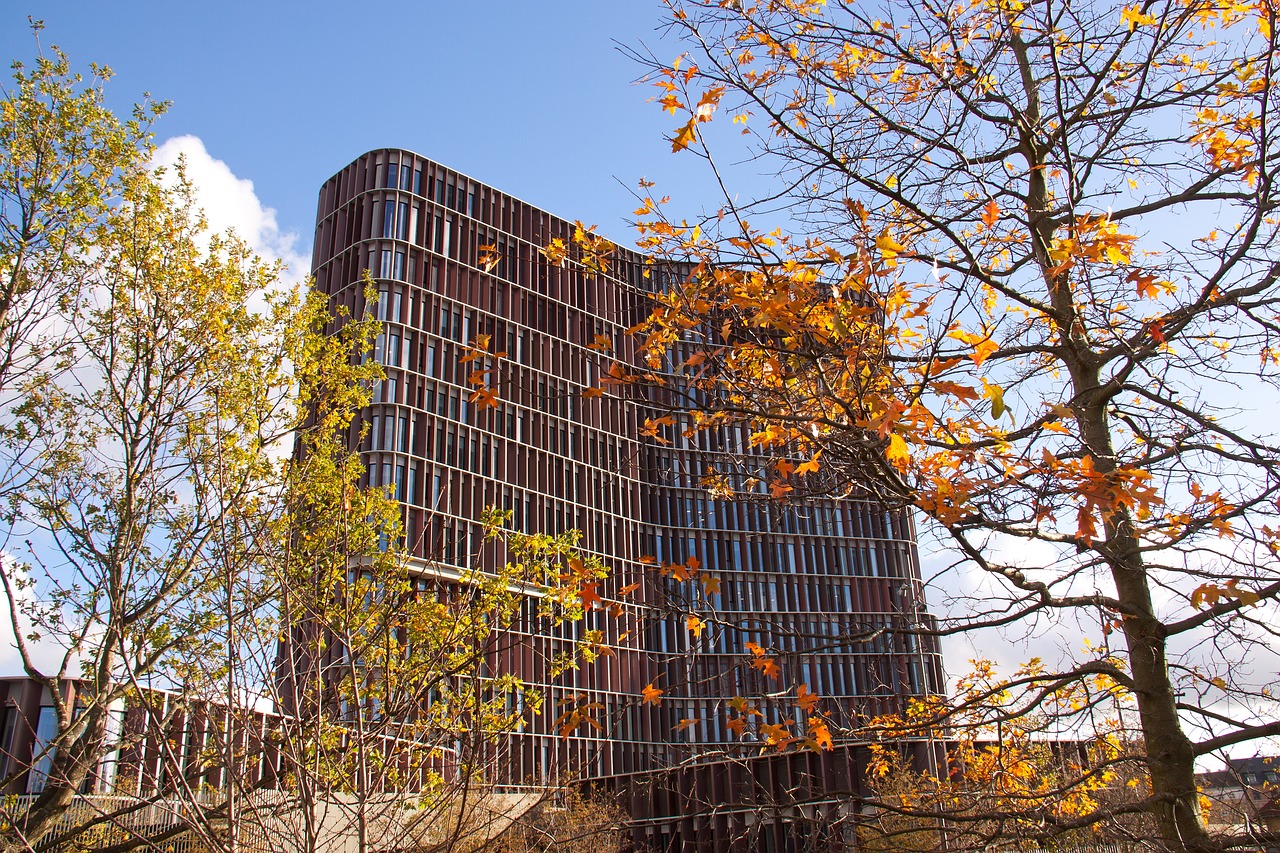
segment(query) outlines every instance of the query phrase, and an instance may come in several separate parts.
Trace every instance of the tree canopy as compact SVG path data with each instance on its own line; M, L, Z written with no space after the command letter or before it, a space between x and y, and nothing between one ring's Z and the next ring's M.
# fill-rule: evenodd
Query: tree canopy
M1273 653L1280 574L1280 474L1274 428L1280 324L1277 251L1276 10L1270 3L1147 2L1133 5L994 2L671 1L670 26L689 51L675 61L650 63L659 106L677 117L672 149L702 156L726 192L723 206L698 217L678 215L646 184L637 214L643 247L694 270L634 331L644 337L651 382L678 374L688 400L648 429L737 429L746 452L705 481L719 495L762 489L789 499L813 493L873 496L926 517L960 560L994 582L942 619L939 633L1011 626L1030 631L1061 624L1092 642L1016 677L1016 716L1039 713L1064 684L1093 685L1128 707L1126 748L1151 780L1144 807L1171 850L1215 849L1196 798L1195 759L1277 734ZM772 176L756 198L736 194L742 160ZM951 719L969 700L937 706L929 726ZM1077 824L1108 819L1101 807L1072 818ZM1093 699L1055 711L1076 720Z

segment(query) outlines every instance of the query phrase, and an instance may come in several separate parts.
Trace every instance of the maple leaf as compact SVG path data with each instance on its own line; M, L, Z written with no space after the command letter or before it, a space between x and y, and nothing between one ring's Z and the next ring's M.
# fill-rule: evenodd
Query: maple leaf
M816 751L820 750L829 751L834 749L834 741L825 720L818 716L809 716L807 731L809 738L809 745Z
M721 588L721 580L713 576L704 576L702 580L704 591L707 596L718 594Z
M657 706L661 701L661 697L665 694L663 690L650 683L642 689L643 698L641 703Z
M678 152L686 148L696 140L696 132L695 127L698 120L695 116L677 131L675 136L671 140L673 153Z
M817 694L810 692L806 684L801 683L797 688L797 705L807 714L811 714L819 703L821 698Z
M582 725L587 725L598 731L604 731L601 723L587 712L604 709L601 703L586 703L567 711L558 717L554 724L562 738L566 738ZM571 699L565 701L578 701Z
M682 732L696 725L699 721L698 719L682 718L674 728L675 732Z
M821 467L820 459L822 452L820 449L810 460L796 467L795 472L798 476L803 476L811 473L815 473L819 471Z
M1143 12L1141 6L1136 5L1124 8L1121 13L1121 22L1127 24L1131 33L1137 26L1146 25L1154 25L1159 22L1153 15Z
M621 597L627 596L638 589L641 585L638 581L625 586L618 590L617 595Z
M695 109L695 114L698 121L709 121L714 113L725 90L723 86L710 88L702 94Z
M974 353L970 356L976 366L980 366L988 358L999 349L999 345L994 341L989 339L980 343L975 346Z
M601 398L604 394L603 388L595 387L591 387L587 388L584 388L580 395L585 399Z
M789 719L783 723L773 724L760 724L760 730L766 740L766 746L774 746L780 751L784 751L789 744L795 740L788 727L794 723Z
M983 210L982 217L983 223L989 228L995 225L999 217L999 207L994 199L987 202Z
M894 240L889 230L886 228L876 239L875 246L880 252L887 266L892 267L896 266L896 259L899 254L908 251L906 246Z
M962 402L979 399L979 395L976 390L972 387L948 381L938 381L933 383L932 387L937 393L944 394L955 397Z
M587 583L578 592L578 596L581 601L583 607L587 609L594 609L595 605L599 604L602 599L597 592L598 583Z
M1161 288L1158 285L1159 279L1155 276L1141 272L1140 270L1132 270L1126 277L1126 281L1135 285L1136 290L1138 297L1156 298L1159 294Z
M695 615L689 615L686 619L686 629L693 633L695 637L700 637L705 625L705 621Z
M886 456L889 462L900 469L905 467L910 458L910 454L909 449L904 439L896 433L890 435L890 441L886 448Z
M491 407L496 407L499 401L496 392L492 389L485 387L481 387L476 389L468 398L469 402L473 403L480 410Z

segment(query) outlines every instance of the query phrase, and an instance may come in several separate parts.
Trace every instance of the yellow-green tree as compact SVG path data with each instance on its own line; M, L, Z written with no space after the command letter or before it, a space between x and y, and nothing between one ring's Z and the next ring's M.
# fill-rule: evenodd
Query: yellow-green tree
M329 316L326 300L281 285L279 264L262 261L236 236L209 234L181 168L166 176L152 171L148 123L161 109L141 106L124 122L103 106L104 67L84 81L56 47L16 73L0 104L0 483L6 548L0 578L24 671L53 697L55 728L30 765L10 762L5 785L38 773L42 786L33 803L5 802L0 845L15 851L83 843L108 833L119 848L162 844L185 831L209 849L239 850L247 833L298 831L288 842L301 851L324 846L315 808L329 802L346 811L349 834L363 851L409 835L405 799L449 819L417 822L434 832L430 843L473 836L466 803L488 779L496 736L541 712L539 697L516 676L485 666L530 597L549 625L580 619L604 565L578 551L573 536L508 536L496 512L485 523L491 536L504 538L509 561L442 582L424 565L411 578L400 533L400 508L384 488L362 488L363 464L344 439L382 369L368 357L378 324L372 318ZM143 794L180 815L163 833L139 824L133 802L70 811L82 792L115 793L99 776L110 753L144 743L160 765L141 768ZM588 631L558 665L568 667L601 651L599 632ZM122 733L115 724L121 707L132 708L142 728Z
M44 785L36 801L6 822L5 845L23 849L52 829L112 746L111 709L158 675L172 671L219 619L206 603L224 568L227 530L251 517L272 468L266 450L287 434L292 422L283 336L299 310L296 296L274 294L278 272L233 238L207 238L182 176L167 190L150 171L147 123L161 109L142 106L124 123L103 106L101 85L110 73L101 67L85 82L56 48L29 68L16 65L12 86L4 92L0 177L3 192L0 255L4 292L0 309L3 403L0 431L8 553L0 572L23 669L49 691L56 729L43 750ZM29 769L13 764L9 780Z
M1128 5L997 2L855 4L814 0L670 1L670 26L689 49L678 61L651 66L660 105L678 118L671 147L704 155L726 192L723 206L699 218L679 218L646 186L638 214L643 246L694 270L639 326L656 382L673 366L692 391L686 407L648 425L648 430L729 428L770 459L708 474L717 494L761 488L785 498L813 492L868 496L922 514L987 585L939 631L1058 622L1093 636L1093 648L1022 682L1024 691L1105 675L1130 697L1158 835L1173 850L1214 849L1195 790L1196 757L1278 734L1269 654L1280 578L1277 534L1280 458L1269 416L1277 402L1277 277L1276 9L1269 1L1226 4L1179 0ZM729 162L743 160L778 177L754 201L739 197Z

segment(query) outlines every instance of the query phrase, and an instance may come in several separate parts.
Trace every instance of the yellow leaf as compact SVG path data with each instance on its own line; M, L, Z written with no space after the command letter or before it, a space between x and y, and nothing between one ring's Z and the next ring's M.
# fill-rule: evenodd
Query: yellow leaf
M1154 25L1159 22L1153 15L1143 12L1140 6L1136 5L1131 7L1126 7L1121 14L1121 22L1127 24L1131 33L1137 26L1144 25Z
M892 266L896 265L896 258L899 254L907 251L907 247L896 241L887 228L876 239L876 248L880 251L882 256L888 265Z
M983 396L991 401L991 407L992 417L997 420L1007 411L1003 397L1003 390L1001 386L993 384L983 380L984 392ZM1012 420L1011 412L1010 416Z
M899 435L895 433L890 436L890 440L886 450L886 455L890 463L899 468L904 468L910 457L909 449L904 439Z
M642 693L643 697L642 704L656 705L660 704L661 698L665 692L651 683L642 688Z

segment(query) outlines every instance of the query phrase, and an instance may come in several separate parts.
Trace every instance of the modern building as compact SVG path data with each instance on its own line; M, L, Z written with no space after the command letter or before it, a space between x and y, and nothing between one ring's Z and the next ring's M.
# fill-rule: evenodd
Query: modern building
M937 692L942 680L937 645L918 642L902 629L927 623L911 518L855 498L801 503L714 500L698 482L708 463L738 446L735 436L676 438L671 446L642 438L640 429L652 403L622 389L584 396L599 380L599 342L607 341L622 364L634 358L636 345L624 332L646 314L653 289L674 285L679 271L618 247L604 273L552 263L539 250L558 238L571 245L575 225L406 150L385 149L360 156L322 185L313 253L315 287L357 316L366 310L362 272L370 270L381 295L374 310L384 325L375 352L387 374L349 439L367 461L368 483L389 486L403 504L406 536L418 572L443 576L505 556L480 540L479 514L486 505L512 510L515 526L527 532L581 530L584 549L601 554L612 567L611 590L639 583L633 602L645 617L643 629L625 632L599 612L584 627L606 630L615 654L553 678L546 662L568 638L516 632L492 665L548 690L548 708L593 707L600 722L562 738L549 711L512 736L499 773L511 784L570 774L616 786L630 795L638 835L658 847L796 846L795 838L838 817L861 782L857 747L843 743L831 753L794 750L762 756L757 726L800 718L794 697L766 696L799 681L821 696L835 727L848 718L897 709L907 696ZM688 588L653 571L645 556L673 563L695 558L721 582L718 591ZM720 614L697 636L688 630L677 600L685 594ZM760 712L741 733L727 725L729 699L748 695ZM773 653L783 672L774 682L749 665L748 640ZM499 404L482 408L468 402L476 367L486 370ZM483 335L506 357L496 362L462 363L466 348ZM665 691L661 703L644 703L642 690L652 684Z

